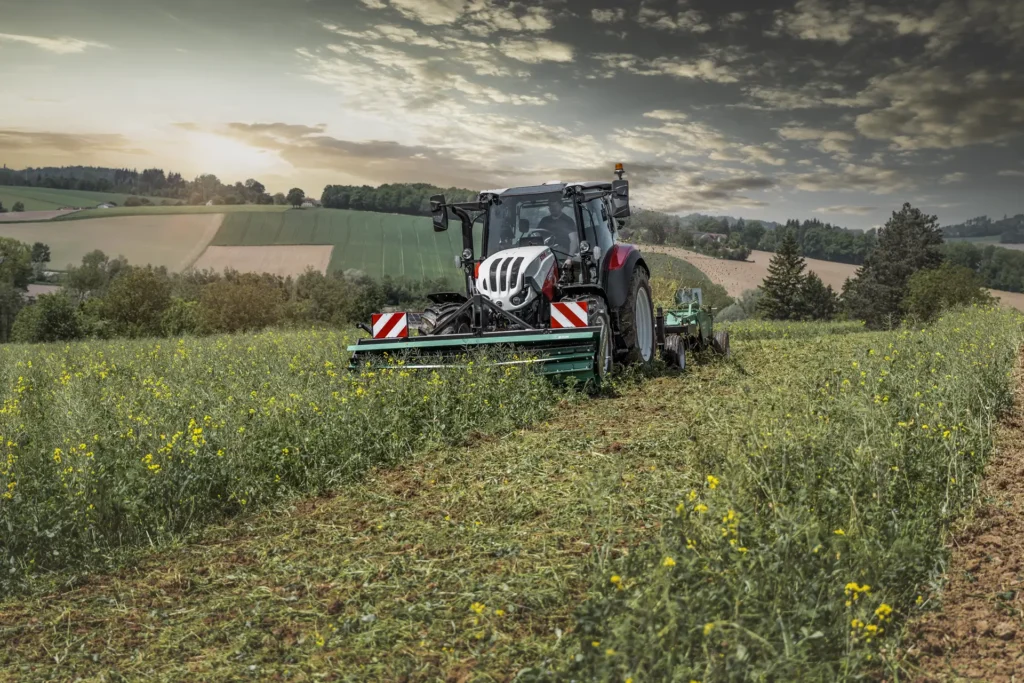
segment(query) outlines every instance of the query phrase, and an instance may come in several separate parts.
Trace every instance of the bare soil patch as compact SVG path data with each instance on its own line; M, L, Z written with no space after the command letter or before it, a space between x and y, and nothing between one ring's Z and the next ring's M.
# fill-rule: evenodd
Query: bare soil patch
M918 681L984 681L990 683L1007 683L1024 680L1024 523L1024 370L1018 364L1015 406L1000 427L996 440L996 451L988 466L981 492L982 505L962 532L954 538L952 559L948 572L948 583L941 595L941 609L926 614L910 626L908 658Z
M325 274L334 248L330 245L296 245L282 246L208 246L192 267L198 270L210 269L220 272L228 268L243 272L271 273L282 276L299 276L310 267Z
M46 221L58 217L74 213L79 209L62 209L64 210L42 211L10 212L0 214L0 222Z

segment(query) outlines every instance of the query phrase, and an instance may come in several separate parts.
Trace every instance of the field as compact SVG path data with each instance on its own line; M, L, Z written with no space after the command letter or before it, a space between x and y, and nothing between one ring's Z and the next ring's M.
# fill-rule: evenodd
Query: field
M51 211L67 207L92 207L105 202L114 202L120 205L130 196L125 194L52 189L35 187L7 186L0 186L0 200L6 209L10 210L15 203L19 201L23 203L26 211Z
M0 538L0 581L10 595L0 602L0 680L98 678L233 680L245 678L376 680L504 680L518 672L525 680L810 680L908 677L901 651L904 624L935 602L929 584L944 568L946 531L971 504L992 446L991 424L1009 404L1021 319L1007 311L977 309L948 315L931 329L870 333L855 325L737 323L732 360L703 359L684 372L624 377L595 400L564 392L511 369L452 371L433 376L393 370L345 375L343 334L314 332L181 340L0 348L0 429L7 459L0 461L0 527L14 531Z
M287 211L281 214L241 213L227 215L219 232L212 242L213 246L257 246L306 244L334 246L329 268L332 272L356 269L374 277L388 275L412 279L457 278L458 272L453 262L454 255L461 250L461 233L454 229L441 233L433 233L429 218L390 214L324 209Z
M39 241L48 244L51 250L51 267L58 269L80 264L83 256L98 248L113 258L123 254L132 264L149 264L166 267L172 271L182 270L192 264L200 255L217 232L223 217L217 214L156 216L130 216L83 222L61 222L0 224L0 237L14 238L29 244Z
M214 246L207 247L198 260L191 266L197 270L212 270L216 272L222 272L227 269L267 273L283 276L298 276L310 268L326 274L334 246L295 245L268 247L254 246L236 247Z

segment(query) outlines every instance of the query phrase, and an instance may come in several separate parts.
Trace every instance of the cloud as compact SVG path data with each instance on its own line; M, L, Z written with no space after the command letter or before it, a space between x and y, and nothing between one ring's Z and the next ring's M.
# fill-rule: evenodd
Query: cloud
M850 153L851 144L855 139L853 134L842 131L834 131L796 126L788 126L778 129L779 136L786 140L812 142L818 143L814 146L824 153L845 156Z
M749 164L786 165L786 160L771 153L776 147L770 144L752 145L735 140L706 124L696 121L690 121L685 113L669 110L656 110L645 113L644 117L658 121L659 125L648 125L616 130L614 138L619 145L633 152L641 152L664 158L675 157L706 157L713 161L731 161Z
M502 40L498 48L504 55L525 63L535 64L547 61L554 62L573 62L574 54L573 47L565 43L556 42L545 38L533 38L531 39L510 39Z
M870 206L834 205L836 206L823 207L815 209L815 212L831 214L860 215L867 215L878 211L878 207Z
M136 154L145 154L144 150L137 149L131 141L119 134L82 134L59 132L15 130L14 129L0 130L0 151L53 151L69 153L118 152Z
M1009 170L1002 170L997 173L998 176L1005 177L1024 177L1024 171L1011 169Z
M513 32L545 32L553 27L549 9L542 6L524 6L517 3L499 4L491 0L389 0L391 6L406 18L430 26L450 26L458 24L468 32L480 36L487 36L498 31ZM373 9L383 9L388 6L381 0L362 0L365 5Z
M876 194L887 194L916 187L916 183L911 176L900 170L846 163L841 165L836 169L817 167L813 172L789 175L783 178L784 182L796 189L809 192L860 191Z
M0 33L0 41L19 42L31 45L56 54L74 54L81 53L90 48L110 49L109 45L102 43L66 37L49 38L45 37Z
M710 57L687 59L671 57L659 57L652 60L647 60L631 54L621 53L602 53L593 56L607 71L604 75L613 75L617 71L646 76L670 76L681 79L687 79L721 83L734 83L738 81L741 74L726 63L717 61Z
M944 175L940 180L940 184L952 184L961 182L967 178L967 174L963 172L952 172Z
M852 39L858 15L856 10L847 5L835 9L823 0L798 0L792 11L777 11L775 17L775 27L772 35L788 34L804 40L827 41L844 44Z
M710 31L712 27L705 22L701 13L692 9L686 9L675 14L647 7L641 7L637 19L638 23L642 26L674 32L701 34Z
M1024 75L1014 70L1000 71L978 70L964 74L942 67L912 67L892 74L874 77L863 93L869 98L886 102L884 106L858 116L855 123L858 132L869 139L888 141L893 149L909 150L958 148L976 144L1001 142L1020 135L1024 130Z
M611 9L591 9L591 16L594 22L605 24L616 23L624 20L626 15L625 9L620 7Z
M467 0L390 0L391 5L407 18L415 20L427 25L437 25L452 24L462 16L468 5Z

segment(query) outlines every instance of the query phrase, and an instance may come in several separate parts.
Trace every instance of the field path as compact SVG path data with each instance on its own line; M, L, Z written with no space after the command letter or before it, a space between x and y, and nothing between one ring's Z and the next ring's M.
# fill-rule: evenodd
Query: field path
M947 574L948 582L939 598L941 606L912 625L909 658L918 681L973 681L989 683L1010 683L1024 679L1024 519L1024 367L1018 362L1015 407L1003 420L996 438L996 450L988 465L980 496L982 503L969 523L953 541L953 553Z
M478 438L464 446L415 457L402 466L379 470L328 498L310 499L211 529L191 544L151 553L119 573L93 576L54 594L0 601L0 680L101 678L116 670L125 679L221 681L247 678L306 680L317 673L338 672L342 680L510 680L519 669L564 656L564 638L571 638L573 614L608 561L656 535L684 491L701 486L709 461L747 446L744 435L752 420L781 420L807 390L799 369L816 358L849 352L849 337L734 343L735 361L692 364L684 376L663 376L622 388L619 396L567 401L546 423L499 438Z

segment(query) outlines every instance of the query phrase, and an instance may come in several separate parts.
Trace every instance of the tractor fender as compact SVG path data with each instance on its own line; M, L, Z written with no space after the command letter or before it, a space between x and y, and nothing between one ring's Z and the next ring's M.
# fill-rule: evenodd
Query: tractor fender
M641 253L635 246L627 244L615 244L605 261L604 268L604 277L606 297L610 309L615 312L624 305L628 296L634 272L639 267L644 269L650 277L650 270L643 258Z

